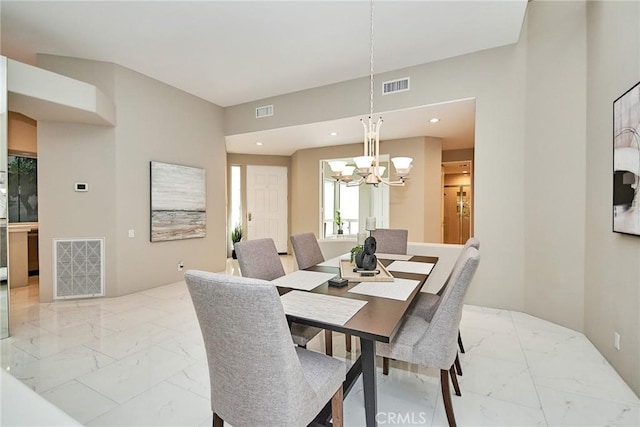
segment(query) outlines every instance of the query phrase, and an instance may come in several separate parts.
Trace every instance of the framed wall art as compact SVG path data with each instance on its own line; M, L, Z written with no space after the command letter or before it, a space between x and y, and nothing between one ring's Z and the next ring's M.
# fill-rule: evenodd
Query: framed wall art
M639 82L613 102L613 231L627 234L640 235L640 101L640 82Z
M150 165L151 173L151 226L150 241L154 242L206 237L206 185L204 169L151 161Z

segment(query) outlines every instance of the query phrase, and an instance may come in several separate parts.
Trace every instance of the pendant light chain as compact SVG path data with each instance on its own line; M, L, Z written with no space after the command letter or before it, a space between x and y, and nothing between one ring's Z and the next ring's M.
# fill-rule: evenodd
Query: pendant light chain
M383 121L381 116L376 122L373 121L374 103L374 0L370 0L370 108L368 121L361 117L360 121L363 127L363 155L354 158L355 166L347 166L347 161L333 161L329 163L333 173L332 177L348 186L355 186L366 184L377 186L381 183L390 186L403 186L411 168L413 159L409 157L395 157L391 159L399 179L392 182L389 178L382 178L388 168L380 164L380 128ZM351 180L355 169L359 177L357 181Z
M374 0L371 0L370 15L370 120L373 116L374 104Z

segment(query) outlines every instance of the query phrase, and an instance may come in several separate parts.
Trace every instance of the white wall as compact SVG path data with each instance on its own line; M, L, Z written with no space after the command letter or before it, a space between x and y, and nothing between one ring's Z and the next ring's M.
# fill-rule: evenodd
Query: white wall
M51 237L106 237L106 290L108 296L121 295L181 280L183 273L177 271L177 261L184 261L186 268L220 271L225 269L226 249L226 156L222 126L222 108L123 67L87 60L39 55L39 66L97 85L107 96L112 96L116 105L117 125L113 128L87 125L39 122L38 129L40 216L40 239L41 301L50 300L52 294L51 265ZM149 241L150 202L149 163L153 160L205 168L207 176L207 237L200 239L153 243ZM74 181L87 181L91 190L87 193L73 192ZM135 238L128 238L128 229L135 229Z

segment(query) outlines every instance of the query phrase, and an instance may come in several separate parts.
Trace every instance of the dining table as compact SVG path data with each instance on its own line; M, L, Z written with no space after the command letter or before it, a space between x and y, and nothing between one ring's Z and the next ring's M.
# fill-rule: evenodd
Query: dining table
M366 422L367 427L377 426L376 342L389 343L397 332L405 315L429 277L429 273L438 261L437 257L410 255L403 256L378 254L378 261L393 275L394 282L376 282L372 287L365 281L350 281L346 286L340 287L329 286L328 280L303 292L320 295L305 295L321 299L321 295L340 298L331 301L357 304L360 308L343 323L325 320L317 315L318 307L311 301L305 304L299 304L294 311L285 309L288 321L351 335L360 339L361 352L348 370L343 386L345 398L361 374L363 379L364 402ZM308 268L304 271L328 273L325 277L340 276L340 263L348 254ZM314 420L314 425L331 425L331 406L330 401ZM283 282L278 288L281 298L285 299L287 294L295 290L296 295L302 291L287 287L294 285ZM324 311L332 311L332 306L322 305ZM383 289L382 294L378 290Z

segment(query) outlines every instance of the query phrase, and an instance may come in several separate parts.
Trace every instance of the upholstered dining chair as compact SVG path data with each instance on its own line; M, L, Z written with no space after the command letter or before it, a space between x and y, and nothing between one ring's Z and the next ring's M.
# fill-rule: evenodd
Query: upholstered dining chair
M323 262L325 261L324 257L314 233L308 232L310 233L303 233L295 234L290 236L295 258L299 269L305 269Z
M449 378L451 378L456 394L460 395L457 379L453 366L457 353L457 345L456 340L461 318L464 298L480 261L480 255L478 250L474 248L468 248L464 253L460 262L455 268L450 278L451 282L442 295L442 300L430 321L418 316L406 315L397 333L390 343L377 343L377 354L381 356L420 365L434 367L440 369L441 375L440 382L447 419L451 427L456 426L449 387Z
M275 243L272 238L265 238L251 240L241 241L234 244L235 249L241 274L245 277L270 281L285 275L284 269L276 248ZM306 348L308 342L322 331L320 328L292 323L291 326L291 337L296 345ZM332 346L325 341L325 353L332 356Z
M380 253L397 254L407 254L408 229L377 229L371 231L371 236L376 239L377 247L376 252Z
M473 247L479 250L480 244L479 240L472 237L467 240L458 257L451 272L437 293L422 292L417 295L414 303L408 312L408 315L418 316L429 322L432 318L438 306L441 301L441 297L449 284L453 273L458 265L462 262L463 256L469 247ZM462 368L457 354L454 362L456 373L462 376ZM458 330L458 345L461 353L465 353L465 351L460 332ZM387 358L383 358L383 373L388 374L389 361Z
M299 269L305 269L325 261L324 255L323 255L317 240L314 234L309 232L310 233L302 233L291 235L290 238L297 264ZM332 331L328 330L325 330L325 336L326 350L326 354L332 354ZM347 352L351 352L351 344L352 340L351 335L345 333L345 347Z
M323 354L292 346L286 317L276 288L267 281L198 271L187 271L185 278L195 309L204 341L208 362L214 427L222 427L225 421L235 426L306 426L313 420L330 399L332 404L333 425L342 426L342 409L343 391L342 384L345 379L345 366L343 362Z
M409 314L422 317L428 320L432 318L444 292L450 281L452 272L449 276L442 286L436 294L424 292L421 292L416 298L416 300ZM455 266L460 262L464 253L470 246L480 250L480 243L478 239L471 237L466 242L456 262L452 271L455 270ZM466 352L459 332L458 339L458 344L461 354ZM456 362L456 369L460 375L462 372L458 362Z

